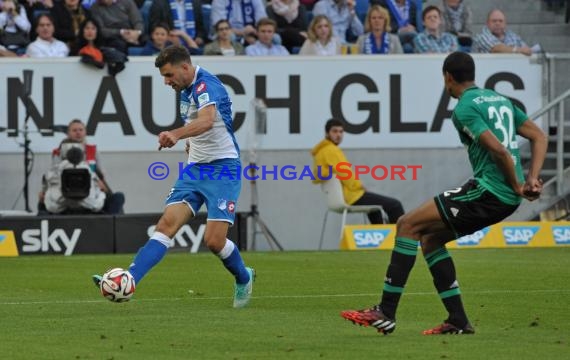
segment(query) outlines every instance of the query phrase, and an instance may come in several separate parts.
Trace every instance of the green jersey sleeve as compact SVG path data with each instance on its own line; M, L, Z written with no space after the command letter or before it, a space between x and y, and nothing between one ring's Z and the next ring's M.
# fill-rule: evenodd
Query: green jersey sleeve
M515 128L517 129L529 118L526 114L525 112L524 112L518 107L514 105L513 104L514 114L514 118Z
M478 108L473 105L464 105L460 108L455 110L456 119L458 126L458 130L462 132L473 140L477 141L480 135L485 131L490 130L487 124L484 119L481 115Z

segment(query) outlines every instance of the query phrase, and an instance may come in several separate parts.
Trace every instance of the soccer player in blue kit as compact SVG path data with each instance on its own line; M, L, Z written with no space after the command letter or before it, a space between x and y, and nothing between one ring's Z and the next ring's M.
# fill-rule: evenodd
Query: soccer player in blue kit
M229 226L234 223L237 201L241 187L239 147L232 130L232 102L224 86L218 78L200 67L192 64L188 51L182 46L171 46L161 51L154 63L164 78L164 82L180 94L180 114L186 125L171 131L164 131L159 134L159 149L173 147L180 139L189 139L189 147L188 166L183 177L177 181L167 197L165 210L157 225L154 233L144 247L140 249L129 268L137 285L149 270L160 262L166 253L172 238L182 226L192 218L205 202L207 209L207 223L204 238L207 247L222 260L223 264L236 279L233 307L238 308L246 306L250 301L255 274L254 269L245 266L239 251L233 242L226 238ZM94 281L98 286L101 278L98 274L93 276ZM206 167L208 171L208 177L202 172Z

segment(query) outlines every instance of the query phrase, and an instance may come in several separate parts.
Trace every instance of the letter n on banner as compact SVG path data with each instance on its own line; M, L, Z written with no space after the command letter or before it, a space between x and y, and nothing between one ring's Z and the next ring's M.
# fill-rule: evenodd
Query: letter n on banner
M13 257L18 256L18 252L15 239L14 232L12 231L0 231L0 257Z

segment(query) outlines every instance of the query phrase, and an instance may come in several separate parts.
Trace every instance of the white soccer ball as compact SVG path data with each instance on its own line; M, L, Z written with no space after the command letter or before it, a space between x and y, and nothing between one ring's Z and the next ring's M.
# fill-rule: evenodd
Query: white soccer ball
M128 271L121 268L112 268L103 274L100 284L100 289L103 296L109 300L115 302L124 302L129 300L135 292L135 281L132 275Z

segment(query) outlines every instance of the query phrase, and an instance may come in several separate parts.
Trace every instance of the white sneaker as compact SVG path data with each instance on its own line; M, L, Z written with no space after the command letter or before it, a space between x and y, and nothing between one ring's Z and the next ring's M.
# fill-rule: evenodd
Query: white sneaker
M250 276L250 280L245 284L235 284L235 289L233 307L236 308L242 308L248 305L249 301L250 301L253 287L253 283L255 280L256 274L254 269L249 267L245 267Z

